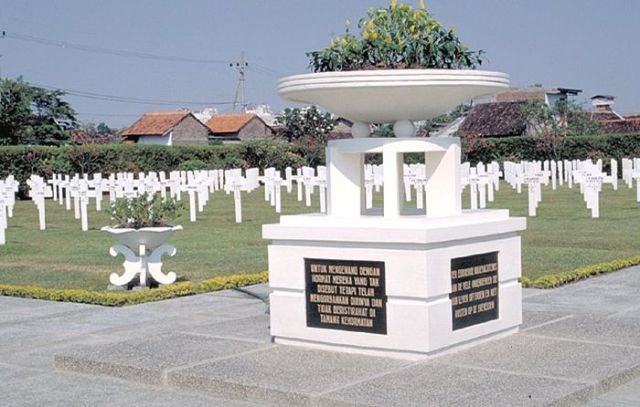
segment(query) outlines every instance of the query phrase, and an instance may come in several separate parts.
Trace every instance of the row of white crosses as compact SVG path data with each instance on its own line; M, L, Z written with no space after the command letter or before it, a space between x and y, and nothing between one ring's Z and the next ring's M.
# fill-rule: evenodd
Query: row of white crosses
M416 163L418 164L403 164L403 179L405 199L406 202L411 202L413 199L412 193L414 189L416 193L416 209L424 209L425 197L425 188L427 180L426 177L426 168L424 164ZM383 167L379 172L380 182L382 182L384 175Z
M474 168L467 161L461 165L461 185L463 190L468 185L470 189L470 207L474 210L479 208L482 209L486 208L487 202L493 202L495 197L494 192L499 190L499 182L502 175L499 163L493 162L486 165L480 161Z
M29 187L29 196L32 200L38 210L39 228L41 230L46 230L45 198L49 198L53 196L52 188L47 184L46 180L39 176L36 175L32 175L26 182Z
M522 193L522 185L526 183L528 191L528 216L536 216L538 204L542 201L541 186L551 184L552 190L556 189L558 184L562 186L565 182L570 189L577 182L587 207L591 212L593 218L599 217L599 194L604 183L611 184L614 190L617 190L618 172L618 165L616 159L611 159L611 174L604 173L602 160L597 160L594 164L591 160L555 161L523 161L518 163L510 162L504 162L504 178L518 193Z
M635 158L631 159L623 158L622 161L622 178L629 188L633 188L633 181L636 180L636 201L640 203L640 158Z
M312 195L314 194L316 185L318 188L321 214L326 212L327 171L325 166L319 166L316 168L305 166L298 170L295 176L291 178L296 181L298 190L298 202L302 202L302 186L304 189L304 197L305 205L309 208L312 204Z
M548 161L543 162L539 161L523 161L518 163L506 161L503 166L504 170L504 178L518 193L522 193L522 184L527 184L528 200L528 215L534 217L537 215L537 208L542 198L542 192L541 185L549 185L550 179L556 180L555 175L552 175L550 170L551 166ZM557 166L554 166L554 170L557 170ZM553 186L556 181L552 181Z
M373 192L380 192L384 178L384 169L383 165L366 164L364 168L365 203L366 209L371 209L373 206ZM405 190L410 187L407 178L407 168L405 168Z
M618 167L616 159L611 159L611 172L608 176L602 169L602 161L598 160L595 164L590 160L581 161L577 161L573 167L572 175L576 183L580 184L580 192L582 193L588 209L590 209L593 218L599 218L599 195L603 184L607 183L612 185L614 190L617 190L618 172Z
M0 179L0 245L6 245L6 237L5 232L8 226L8 218L13 218L13 210L15 203L15 195L18 191L19 184L11 175L4 179Z

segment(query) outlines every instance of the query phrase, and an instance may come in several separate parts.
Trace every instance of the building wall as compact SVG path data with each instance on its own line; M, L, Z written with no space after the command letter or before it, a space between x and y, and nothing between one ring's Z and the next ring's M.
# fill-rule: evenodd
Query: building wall
M148 144L159 145L172 146L172 133L170 132L162 136L140 136L137 141L138 144Z
M546 101L547 105L551 108L555 108L557 103L561 101L565 101L568 99L567 98L566 94L546 94Z
M209 129L192 116L188 116L177 125L174 128L172 132L172 145L197 144L205 145L208 144L209 134Z
M238 134L238 138L241 140L245 140L259 138L270 138L273 134L273 130L269 127L264 124L260 119L254 118L242 128Z

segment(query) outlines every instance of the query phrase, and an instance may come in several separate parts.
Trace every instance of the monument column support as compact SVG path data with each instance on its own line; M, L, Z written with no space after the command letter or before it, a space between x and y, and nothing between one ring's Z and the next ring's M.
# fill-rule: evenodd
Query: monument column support
M426 210L429 217L457 216L461 214L461 198L460 165L461 153L459 144L455 143L449 145L445 152L429 152L425 154L426 188Z
M347 218L359 217L363 209L364 202L362 189L364 160L364 155L344 152L329 147L327 148L328 178L328 182L331 187L327 191L327 214L333 216Z
M401 214L402 209L401 188L401 179L403 171L403 154L394 149L383 147L382 152L383 150L384 178L384 218L389 219L398 218Z

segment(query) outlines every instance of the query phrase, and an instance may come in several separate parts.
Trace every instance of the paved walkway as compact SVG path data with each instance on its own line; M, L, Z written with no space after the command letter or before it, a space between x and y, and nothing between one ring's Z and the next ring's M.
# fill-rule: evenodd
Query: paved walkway
M0 393L3 406L43 405L230 406L275 405L505 406L541 405L640 406L640 268L634 268L552 290L525 290L524 325L519 334L449 355L416 362L299 349L270 344L265 304L252 296L234 290L122 308L115 308L0 297ZM267 294L264 285L250 288L258 296Z

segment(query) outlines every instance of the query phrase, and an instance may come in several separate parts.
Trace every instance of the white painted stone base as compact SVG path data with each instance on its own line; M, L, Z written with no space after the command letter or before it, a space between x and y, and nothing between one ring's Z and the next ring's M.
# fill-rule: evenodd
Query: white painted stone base
M523 218L509 218L508 211L498 210L463 211L463 215L447 218L404 217L394 221L377 217L343 220L332 217L312 215L282 216L280 224L263 226L263 238L272 239L269 249L269 261L271 333L276 343L296 345L413 359L448 351L497 336L515 332L522 321L522 299L521 286L518 280L521 274L521 253L519 231L524 230L527 222ZM387 334L380 334L307 327L304 258L361 261L380 261L385 262ZM452 329L451 278L451 259L491 252L498 252L498 299L499 318L457 330Z

